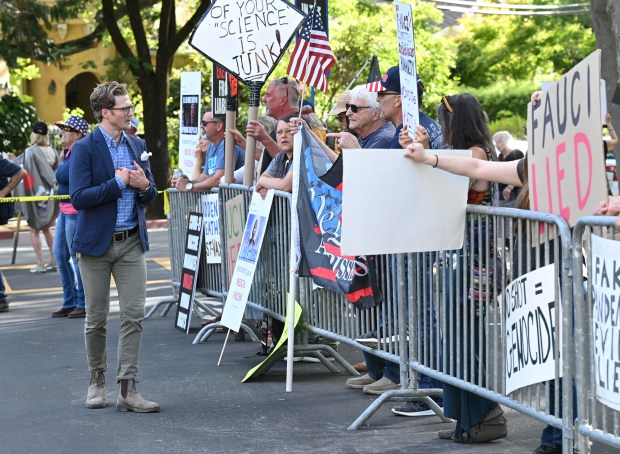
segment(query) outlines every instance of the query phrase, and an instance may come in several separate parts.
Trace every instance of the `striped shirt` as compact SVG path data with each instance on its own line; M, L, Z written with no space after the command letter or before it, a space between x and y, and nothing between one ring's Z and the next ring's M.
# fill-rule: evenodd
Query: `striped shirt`
M135 206L136 200L137 189L125 185L120 176L116 175L115 178L121 191L121 197L117 203L117 217L115 231L122 231L131 229L138 224L137 210ZM103 128L99 128L105 140L112 159L115 170L123 167L134 170L133 160L132 155L128 147L127 137L123 131L121 134L121 139L118 145L108 133Z

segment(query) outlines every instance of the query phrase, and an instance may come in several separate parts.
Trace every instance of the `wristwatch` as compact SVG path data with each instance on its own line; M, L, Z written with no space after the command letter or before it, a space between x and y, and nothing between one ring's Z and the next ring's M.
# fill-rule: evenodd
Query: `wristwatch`
M187 192L191 192L193 188L193 183L190 181L186 186L186 190Z

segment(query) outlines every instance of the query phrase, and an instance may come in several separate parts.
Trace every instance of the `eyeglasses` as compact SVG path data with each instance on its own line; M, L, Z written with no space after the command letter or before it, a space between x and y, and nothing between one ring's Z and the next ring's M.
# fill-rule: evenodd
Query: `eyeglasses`
M390 95L396 96L400 96L400 93L383 91L381 92L377 92L377 97L380 98L384 97L385 96L392 96Z
M441 98L441 101L448 111L448 112L452 113L453 111L453 109L449 103L450 95L446 95Z
M361 109L370 109L370 107L368 106L358 106L354 104L346 104L346 109L349 110L349 109L354 113L359 113L357 112Z
M114 107L107 109L110 110L117 110L122 111L124 115L128 115L134 112L136 107L135 105L129 105L131 106L121 107Z
M202 126L205 126L210 123L220 123L220 121L216 120L212 120L208 121L202 120L201 123Z

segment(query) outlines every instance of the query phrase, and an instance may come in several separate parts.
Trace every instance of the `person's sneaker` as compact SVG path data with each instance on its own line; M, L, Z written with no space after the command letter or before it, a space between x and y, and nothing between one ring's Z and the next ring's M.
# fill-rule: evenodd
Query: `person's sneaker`
M47 270L44 264L37 264L35 267L30 269L30 273L45 273Z
M366 386L372 384L376 382L376 380L372 378L367 374L362 376L349 378L346 382L347 386L351 388L358 389L362 389Z
M367 394L377 395L381 395L385 392L393 390L400 389L400 385L392 381L386 377L382 377L381 379L371 384L369 384L363 387L363 392Z
M534 454L562 454L562 447L561 445L551 446L544 445L540 445L534 452Z
M58 271L58 267L56 263L52 263L48 264L44 264L46 271L50 271L53 272Z
M0 300L0 312L5 312L9 311L9 305L8 301L5 300L7 299L2 299L4 300Z
M425 416L435 415L435 413L426 403L418 401L408 401L402 404L394 406L391 410L393 414L398 415L410 417Z

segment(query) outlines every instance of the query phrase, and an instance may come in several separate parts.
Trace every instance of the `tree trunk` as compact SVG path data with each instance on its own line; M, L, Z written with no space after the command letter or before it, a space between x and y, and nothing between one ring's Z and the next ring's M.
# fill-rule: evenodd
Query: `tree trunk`
M151 169L159 192L169 187L170 154L168 149L167 116L167 105L168 83L167 70L162 73L158 72L139 79L138 84L141 90L144 108L144 137L148 151L152 153L150 160ZM164 217L163 195L160 195L152 204L147 207L147 217L151 219L160 219Z

